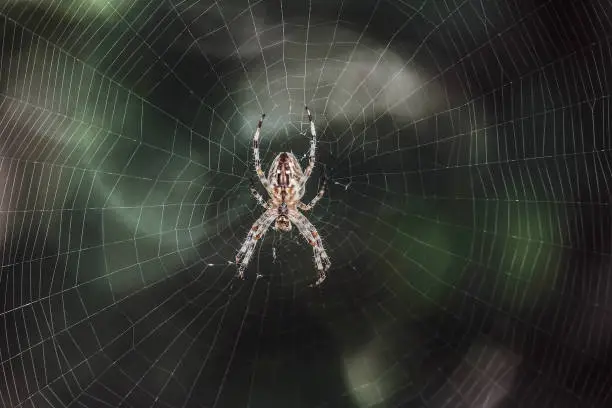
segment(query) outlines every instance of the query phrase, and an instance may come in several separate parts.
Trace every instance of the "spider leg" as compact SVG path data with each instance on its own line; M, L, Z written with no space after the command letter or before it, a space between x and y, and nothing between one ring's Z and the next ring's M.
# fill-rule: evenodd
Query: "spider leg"
M268 210L261 215L253 224L242 246L236 256L236 263L238 266L238 277L243 279L245 270L255 249L258 240L262 238L271 224L277 216L276 212L272 210Z
M255 170L260 181L267 191L269 192L271 191L271 187L269 182L266 178L261 166L259 147L259 138L262 125L264 119L266 115L262 114L261 118L258 123L253 139L253 151L255 163Z
M307 241L313 247L315 264L318 271L318 277L313 286L318 286L326 279L326 271L331 267L331 262L326 252L319 234L317 230L303 214L293 210L289 212L289 217L292 223L294 223L300 232Z
M321 188L316 196L312 199L310 203L306 205L300 201L297 205L299 209L303 211L307 211L313 208L316 204L322 197L324 194L326 190L327 183L326 179L325 174L322 174L321 179Z
M310 125L310 129L312 136L309 152L309 162L308 166L304 169L304 174L300 182L303 186L306 181L310 176L314 167L315 163L316 139L316 131L311 112L310 111L307 106L305 108L307 112Z
M265 201L261 194L259 194L255 188L253 179L251 179L250 185L250 189L251 193L258 203L258 204L267 209L271 208L270 207L269 204Z

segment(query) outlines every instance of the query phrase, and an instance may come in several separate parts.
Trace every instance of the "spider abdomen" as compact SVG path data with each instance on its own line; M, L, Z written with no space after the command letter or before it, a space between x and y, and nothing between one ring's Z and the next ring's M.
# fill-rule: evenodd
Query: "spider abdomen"
M273 189L273 195L272 199L276 207L282 203L286 203L289 208L294 208L301 197L300 193L302 192L301 184L304 173L296 157L291 152L282 152L276 156L268 172L268 180Z

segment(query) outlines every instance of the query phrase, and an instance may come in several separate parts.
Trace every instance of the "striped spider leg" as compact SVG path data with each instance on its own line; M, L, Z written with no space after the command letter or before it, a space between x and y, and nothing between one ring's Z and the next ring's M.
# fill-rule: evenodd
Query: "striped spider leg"
M315 264L318 271L318 277L313 286L318 286L325 280L327 271L331 265L331 261L324 248L321 238L316 229L304 215L295 210L289 211L289 218L292 223L295 224L299 231L309 244L313 247Z
M253 179L251 179L250 184L250 190L253 197L254 197L258 204L267 209L271 208L269 203L265 201L261 194L257 191L255 187L255 183Z
M309 156L309 162L307 166L304 170L303 176L300 180L300 184L303 189L306 183L306 182L310 176L314 167L315 163L316 142L316 129L313 120L312 115L308 107L305 107L308 116L311 134L312 138L310 143Z
M300 201L297 205L298 208L303 211L308 211L312 209L316 204L323 196L326 190L327 183L325 174L324 173L321 177L321 187L317 195L313 198L309 204L304 204L304 203Z
M261 215L252 226L242 246L236 256L236 263L238 266L238 277L242 279L244 278L244 272L255 249L257 243L265 234L274 220L276 219L278 215L276 209L269 209Z
M272 187L270 183L266 177L262 169L261 165L259 147L259 139L262 125L264 119L266 115L262 114L260 119L258 122L257 128L253 137L253 152L255 164L255 170L258 177L260 181L266 190L270 195L273 193Z

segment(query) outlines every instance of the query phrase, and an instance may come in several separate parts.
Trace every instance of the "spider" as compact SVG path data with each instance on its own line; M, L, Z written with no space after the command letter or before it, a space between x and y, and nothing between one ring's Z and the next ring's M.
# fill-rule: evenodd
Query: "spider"
M266 115L262 114L253 138L253 150L255 162L255 171L260 181L271 198L267 201L257 192L252 179L250 187L251 192L257 203L267 210L254 222L242 246L236 256L236 263L238 267L238 277L243 279L245 270L254 251L258 240L262 238L274 221L274 230L281 232L291 231L293 223L302 235L313 247L315 264L318 271L318 277L313 286L319 285L326 279L326 271L331 267L331 262L325 250L321 239L316 229L299 210L306 211L312 209L325 193L326 185L326 178L322 174L321 187L318 193L309 204L304 204L301 200L305 193L305 185L313 170L315 163L316 135L315 127L310 110L306 107L312 137L310 145L308 166L303 171L295 155L289 152L279 153L273 161L266 177L261 167L259 151L259 136L263 121Z

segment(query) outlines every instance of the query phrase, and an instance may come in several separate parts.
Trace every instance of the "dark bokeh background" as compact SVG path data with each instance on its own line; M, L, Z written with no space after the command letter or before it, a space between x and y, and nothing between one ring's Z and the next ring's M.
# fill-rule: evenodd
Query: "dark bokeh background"
M31 407L605 407L610 405L612 318L609 313L612 263L610 89L612 3L608 1L437 1L229 1L6 0L0 4L1 59L0 64L0 232L2 263L0 274L0 407ZM305 199L314 196L321 171L330 176L330 190L308 217L318 229L333 264L323 287L309 288L316 276L310 248L296 232L282 235L271 230L259 245L243 281L236 280L233 260L252 222L261 214L247 187L254 168L250 143L259 115L267 113L261 145L264 168L280 150L305 154L309 142L303 104L312 109L319 133L318 163Z

